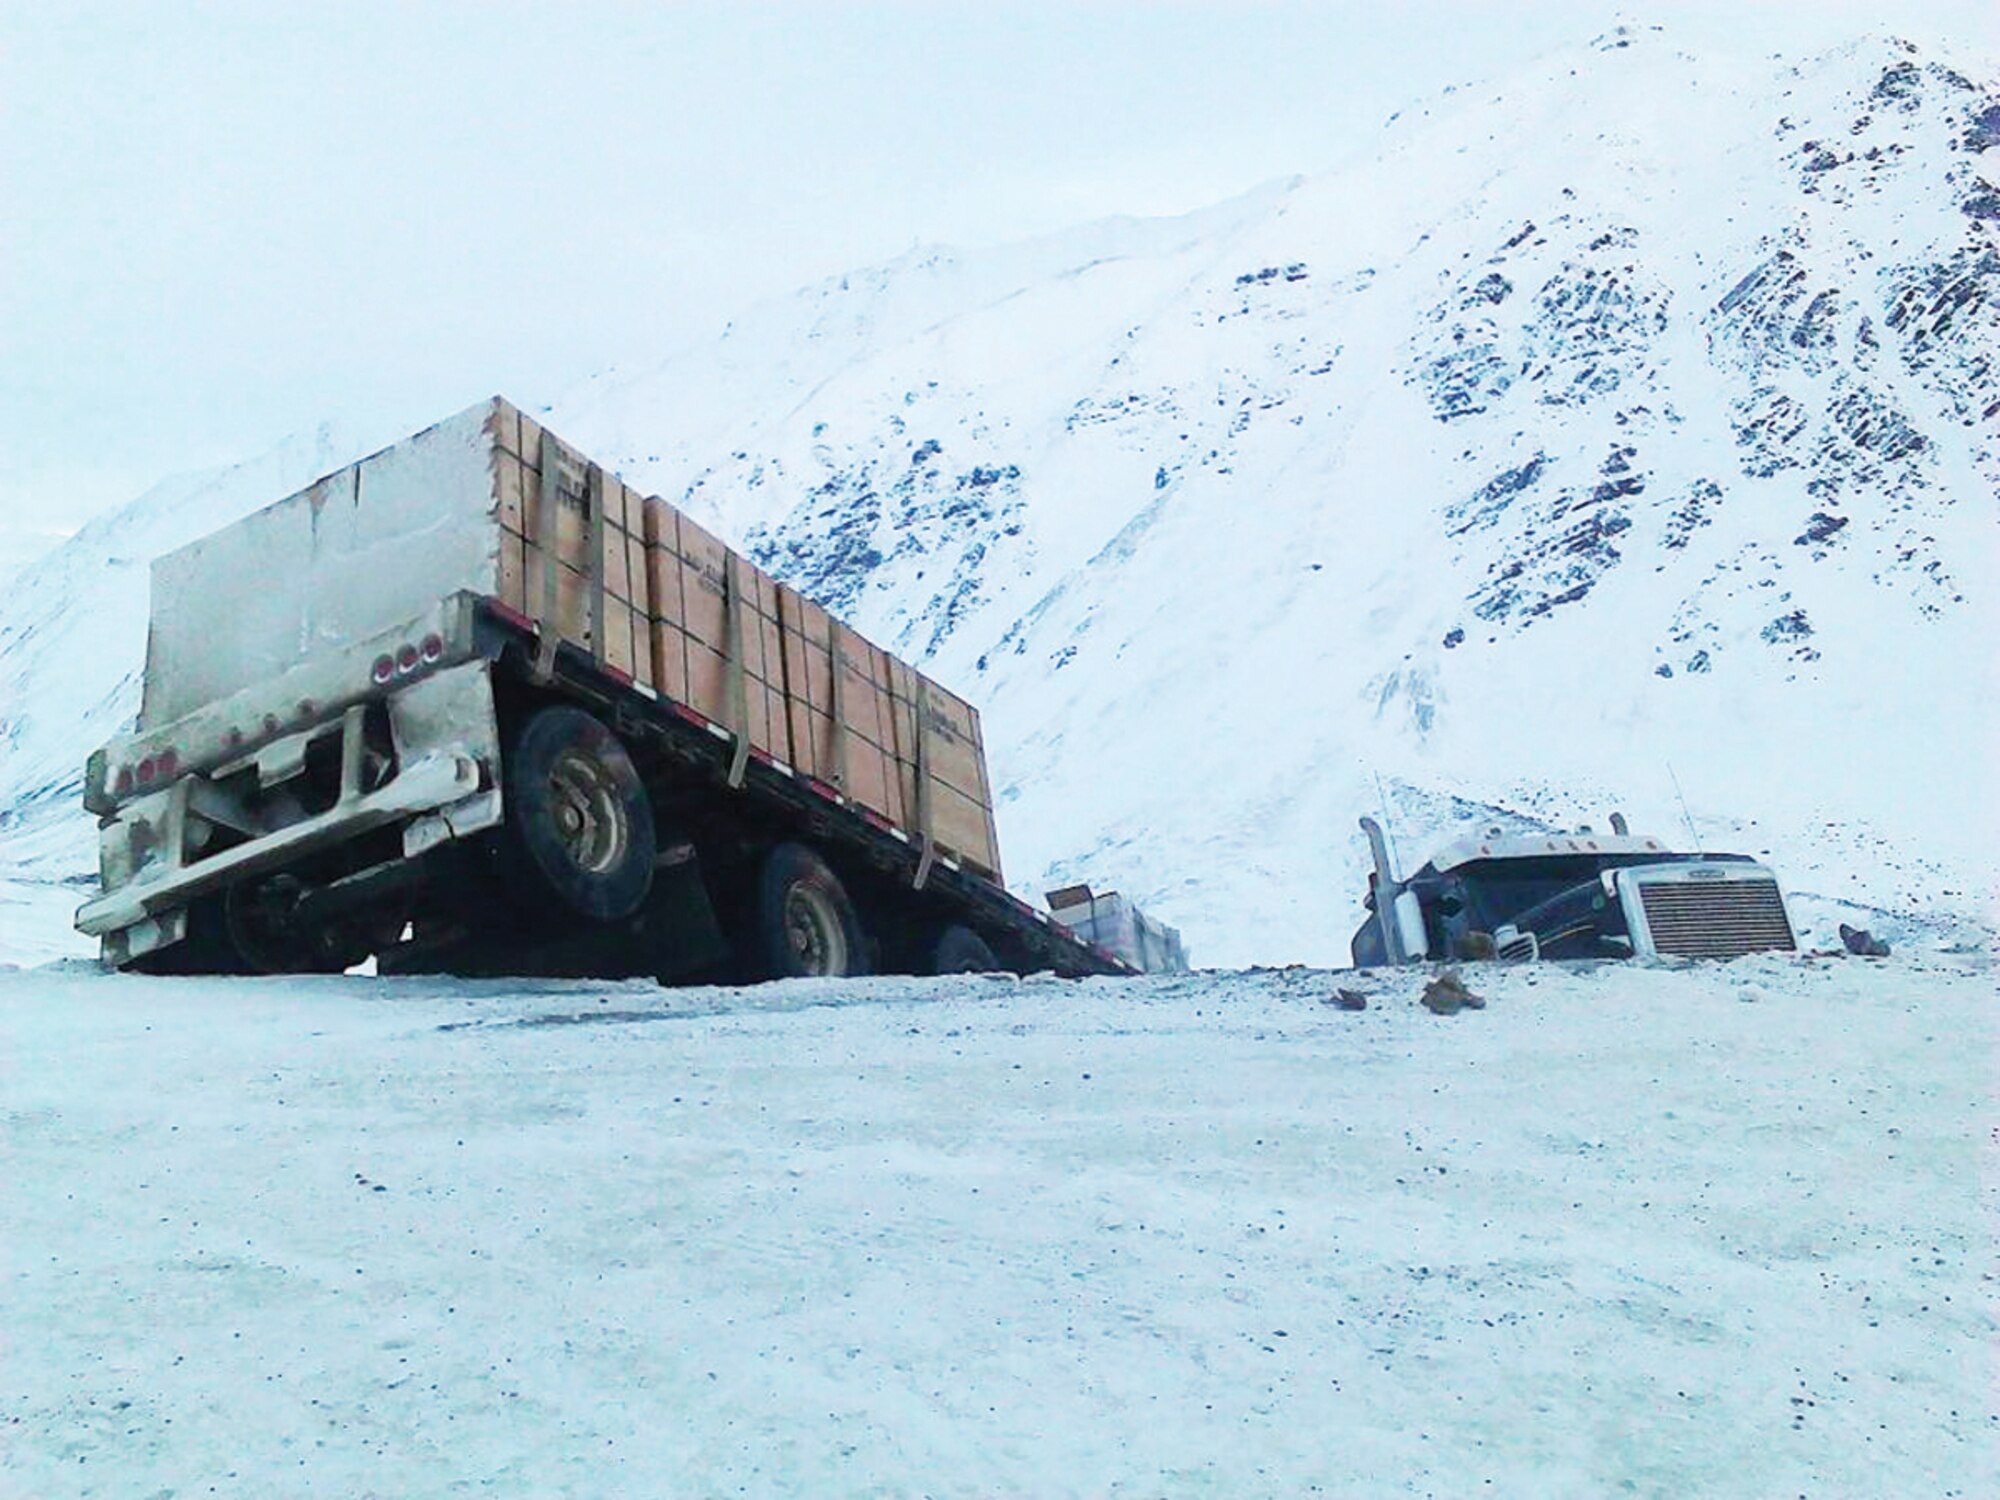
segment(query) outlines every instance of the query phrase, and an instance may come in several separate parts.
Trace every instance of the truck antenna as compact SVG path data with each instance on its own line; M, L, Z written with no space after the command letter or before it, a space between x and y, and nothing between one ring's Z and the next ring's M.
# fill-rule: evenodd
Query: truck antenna
M1676 773L1670 762L1666 765L1684 816L1696 854L1702 854L1700 837L1690 813Z

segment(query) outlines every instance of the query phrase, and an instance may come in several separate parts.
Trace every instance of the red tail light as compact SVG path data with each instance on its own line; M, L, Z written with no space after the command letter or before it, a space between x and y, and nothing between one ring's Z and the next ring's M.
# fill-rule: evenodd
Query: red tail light
M442 637L435 632L426 636L421 643L420 649L422 660L428 663L436 662L443 655L445 647Z
M127 794L133 789L134 781L134 774L131 766L120 767L116 777L115 786L116 793L121 796Z
M176 774L178 766L177 752L172 746L159 751L156 759L158 775L163 778L171 778Z
M388 684L396 672L396 661L390 654L383 654L375 659L371 672L372 680L378 685Z
M141 760L137 769L137 780L142 785L151 783L155 778L157 768L153 757L149 756Z
M398 673L406 673L412 670L419 664L419 654L416 646L406 643L398 651L395 665Z

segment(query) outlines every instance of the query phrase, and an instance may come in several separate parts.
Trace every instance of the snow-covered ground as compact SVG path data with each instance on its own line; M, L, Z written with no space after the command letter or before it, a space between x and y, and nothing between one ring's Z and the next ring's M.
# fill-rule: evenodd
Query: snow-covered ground
M485 985L430 981L145 981L65 966L0 975L0 1139L7 1231L0 1238L0 1494L37 1496L548 1495L1988 1495L2000 1492L1994 1372L1993 975L1987 955L1931 951L1883 962L1765 957L1721 966L1468 969L1488 1008L1443 1019L1417 1006L1422 978L1284 970L1135 981L894 980L672 992L636 985ZM1365 1013L1329 1004L1338 984L1369 991Z

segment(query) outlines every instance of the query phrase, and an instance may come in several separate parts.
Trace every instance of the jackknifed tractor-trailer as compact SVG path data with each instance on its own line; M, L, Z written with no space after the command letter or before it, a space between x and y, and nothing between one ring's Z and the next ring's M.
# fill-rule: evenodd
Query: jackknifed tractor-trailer
M156 561L142 704L136 727L90 757L84 802L100 819L101 891L76 917L113 965L163 973L340 972L373 956L381 971L653 977L662 981L998 970L1079 975L1130 972L1138 966L1004 889L979 716L968 704L761 570L664 500L639 494L504 400L495 397Z

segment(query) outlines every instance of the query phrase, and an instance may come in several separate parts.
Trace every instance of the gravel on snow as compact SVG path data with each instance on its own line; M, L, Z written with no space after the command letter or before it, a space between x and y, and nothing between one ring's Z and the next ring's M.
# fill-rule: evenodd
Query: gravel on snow
M103 975L75 963L0 975L0 1493L39 1496L535 1495L2000 1494L1994 1365L1993 974L1984 956L1936 954L1878 962L1765 957L1703 967L1467 968L1486 1009L1436 1017L1418 1004L1425 975L1265 971L1078 983L991 977L789 984L747 991L407 980L165 981Z

